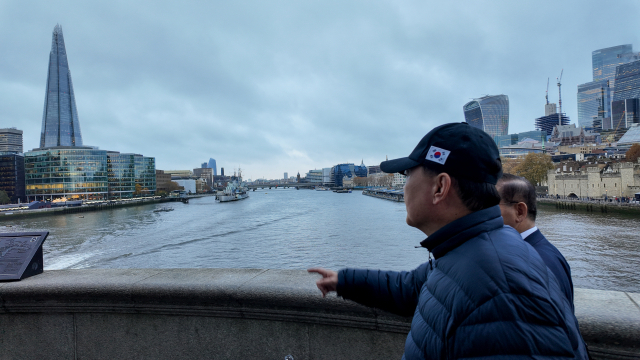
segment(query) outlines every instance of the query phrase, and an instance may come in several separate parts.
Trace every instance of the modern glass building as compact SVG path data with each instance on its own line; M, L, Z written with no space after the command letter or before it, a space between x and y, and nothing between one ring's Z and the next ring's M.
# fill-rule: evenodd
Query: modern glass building
M96 200L131 197L138 195L152 194L156 191L155 159L136 154L124 154L114 151L100 150L94 147L83 146L80 131L74 96L61 26L57 25L54 29L52 46L50 57L40 147L24 154L25 180L25 191L27 200L52 200L58 198ZM141 191L136 193L137 184Z
M611 117L611 112L612 90L609 86L609 80L600 80L578 85L578 94L577 95L578 103L578 126L586 128L594 128L594 118L599 116L603 118Z
M6 153L0 152L0 189L6 192L12 203L16 203L25 200L25 178L24 157L22 154L12 153Z
M612 128L615 129L619 127L628 127L632 124L640 122L638 111L640 95L640 61L634 61L617 67L615 78L617 86L613 97L612 110Z
M619 139L617 145L620 146L630 146L634 144L635 143L640 143L640 125L636 124L632 124L629 128L627 132Z
M72 82L66 52L62 29L58 24L53 31L48 71L42 126L40 148L63 146L83 146Z
M569 125L570 121L569 117L565 113L559 114L561 113L557 113L535 119L535 129L544 132L549 137L552 133L554 127L558 125Z
M140 185L141 195L145 196L154 194L156 190L156 179L155 158L151 157L145 157L141 155L135 154L135 177L136 185Z
M35 149L25 154L25 179L27 200L50 200L58 198L96 200L107 198L108 186L107 151L86 147L60 147L45 149Z
M219 175L217 173L217 169L216 160L212 158L210 158L208 163L208 167L213 169L213 175L215 176Z
M135 190L136 179L135 175L135 154L122 154L118 152L107 152L108 189L108 199L125 198L133 197Z
M509 100L507 95L496 95L494 96L486 96L470 101L463 106L465 121L472 126L480 129L488 133L491 137L507 135L509 122Z
M631 44L627 44L596 50L592 52L593 81L609 80L611 89L615 87L615 83L616 67L633 60L633 49Z
M343 179L346 175L346 177L351 178L355 176L360 177L365 177L368 175L367 171L367 167L362 163L361 165L357 166L352 163L346 163L344 164L339 164L331 168L331 183L335 186L339 187L343 186Z

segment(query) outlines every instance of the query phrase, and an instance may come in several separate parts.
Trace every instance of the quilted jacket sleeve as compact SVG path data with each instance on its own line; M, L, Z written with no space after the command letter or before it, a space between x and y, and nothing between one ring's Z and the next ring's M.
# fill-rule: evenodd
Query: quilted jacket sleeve
M405 271L401 272L363 269L343 269L338 272L339 281L337 288L338 295L346 299L352 300L364 305L377 308L397 314L405 316L413 315L418 302L419 295L423 284L426 280L429 270L429 263L425 263L412 271Z

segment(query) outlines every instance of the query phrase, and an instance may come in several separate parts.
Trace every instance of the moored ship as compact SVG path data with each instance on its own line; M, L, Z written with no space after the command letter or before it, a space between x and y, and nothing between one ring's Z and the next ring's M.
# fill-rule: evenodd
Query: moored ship
M247 193L248 189L243 182L241 174L241 169L238 169L238 174L236 177L235 173L231 181L227 185L224 190L216 192L216 200L220 202L225 202L236 201L248 198L249 197Z

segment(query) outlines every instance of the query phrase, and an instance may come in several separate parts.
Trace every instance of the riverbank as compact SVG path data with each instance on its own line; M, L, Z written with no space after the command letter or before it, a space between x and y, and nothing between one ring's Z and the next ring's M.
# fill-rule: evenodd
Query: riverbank
M193 359L228 358L282 358L290 354L295 359L324 358L355 359L401 358L411 321L411 317L402 317L347 301L332 295L323 298L315 285L317 276L302 270L241 269L88 269L78 270L46 271L42 274L16 282L0 283L0 322L4 330L0 334L4 358L145 358L164 359L187 358ZM581 331L594 359L640 359L640 294L575 288L575 312Z
M606 213L611 213L631 215L640 217L640 205L636 204L610 202L598 201L570 200L566 199L538 198L537 201L538 206L547 207L554 207L560 210L566 210L582 212L608 214Z
M125 207L139 206L158 203L182 201L182 198L172 197L161 198L159 197L149 197L147 198L138 198L105 202L93 202L84 204L80 206L74 206L34 209L12 210L10 211L0 212L0 222L10 220L27 218L45 216L70 214L106 210ZM187 195L187 199L209 196L214 196L213 194Z
M373 188L369 188L362 191L362 195L365 195L387 200L398 202L404 202L404 194L403 190L399 189L374 188Z

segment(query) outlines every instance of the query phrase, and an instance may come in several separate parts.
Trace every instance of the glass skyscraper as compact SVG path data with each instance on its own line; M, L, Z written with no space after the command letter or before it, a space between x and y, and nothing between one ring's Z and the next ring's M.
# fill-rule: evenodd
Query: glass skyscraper
M593 128L594 126L593 122L595 117L601 116L603 118L607 118L611 117L611 112L612 90L609 84L609 80L600 80L578 85L578 94L577 95L578 103L578 124L580 127Z
M76 107L75 99L62 30L60 26L56 25L53 31L52 40L52 45L50 54L45 98L40 145L41 148L59 146L83 146L82 139Z
M136 184L140 190L139 195L152 195L156 190L155 159L136 154L123 154L113 151L100 150L95 147L83 146L63 36L61 27L57 24L53 32L53 38L50 56L40 147L24 154L25 184L27 200L53 200L57 198L99 200L135 196Z
M633 52L632 44L626 44L592 51L593 81L609 80L611 88L615 88L615 80L616 68L617 66L634 60L629 59L629 56L625 56L625 54L629 54Z
M509 122L509 100L507 95L497 95L493 96L485 96L471 101L464 105L463 109L465 117L465 121L471 125L484 131L492 137L507 135Z
M216 176L217 176L217 169L216 160L212 158L210 158L208 163L208 167L213 169L213 175Z
M616 129L620 127L628 128L631 124L639 122L639 116L638 111L640 95L640 61L635 61L630 63L624 64L617 67L616 76L616 87L613 99L612 108L612 128Z

